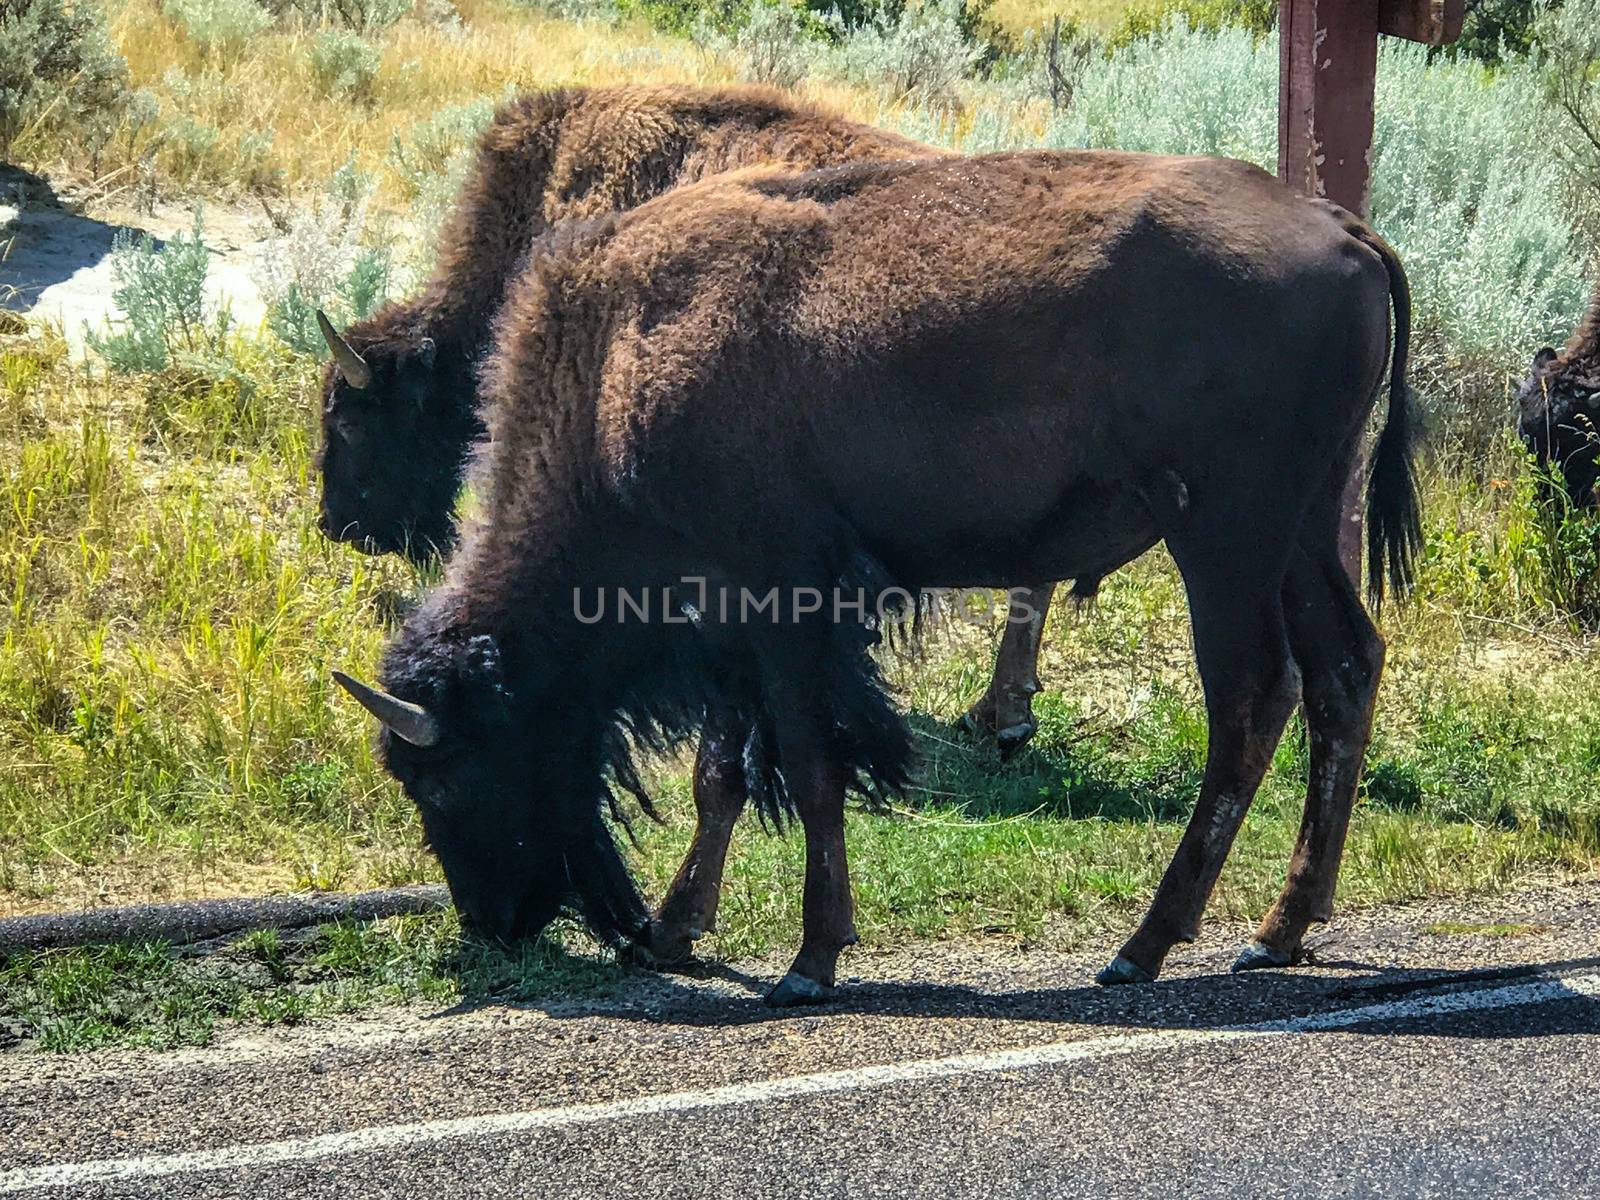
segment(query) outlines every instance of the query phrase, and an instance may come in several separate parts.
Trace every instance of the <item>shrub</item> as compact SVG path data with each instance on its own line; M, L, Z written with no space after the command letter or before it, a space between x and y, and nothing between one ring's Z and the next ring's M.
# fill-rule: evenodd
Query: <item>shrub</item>
M1375 224L1398 246L1412 280L1420 362L1433 376L1431 404L1436 422L1471 449L1483 446L1507 421L1506 376L1524 370L1532 347L1564 341L1588 299L1588 246L1573 232L1587 211L1549 147L1557 135L1534 68L1524 62L1486 79L1480 66L1469 60L1436 59L1430 66L1425 46L1391 45L1380 57L1372 203Z
M121 110L127 75L125 60L113 50L107 36L100 6L81 0L0 0L0 157L8 154L15 139L34 122L48 120L81 128L91 124L109 127Z
M282 172L271 155L275 136L270 130L256 130L245 133L239 137L232 166L229 171L233 181L254 192L271 191L280 184Z
M954 101L957 84L977 69L985 49L970 39L965 0L924 0L920 5L903 7L896 13L886 9L854 30L844 27L836 16L831 22L841 42L831 56L836 72L851 81L861 84L886 84L897 97L911 97L936 107L947 107Z
M811 57L811 23L787 0L759 0L751 8L748 20L735 37L734 49L743 59L746 76L753 80L782 87L794 87L808 73Z
M1594 192L1600 195L1600 97L1596 90L1600 75L1600 0L1569 0L1560 7L1547 12L1538 25L1537 36L1543 59L1543 75L1547 97L1559 115L1566 136L1552 140L1551 149L1563 157L1581 181Z
M272 15L253 0L163 0L163 11L183 27L188 37L208 56L234 54L252 37L259 33L271 23Z
M212 368L220 361L231 322L226 311L208 312L204 292L210 254L203 242L202 216L197 210L191 234L178 234L159 247L147 233L136 236L125 230L116 235L111 256L111 271L115 285L111 296L123 317L118 329L108 324L104 333L85 329L85 339L114 372L158 372L178 363Z
M432 116L415 124L402 136L397 134L389 155L407 181L414 181L422 175L445 173L461 154L469 153L477 138L492 118L496 105L492 97L466 103L442 107Z
M370 97L371 85L381 61L381 53L355 33L343 30L330 30L320 34L314 39L310 51L310 59L313 75L319 89L326 95L357 97Z
M714 52L732 58L739 64L741 75L746 79L788 88L797 85L810 71L816 51L814 35L822 27L789 0L754 0L742 25L730 35L719 32L713 19L704 14L692 33L697 42Z
M490 96L466 104L447 106L394 139L389 157L411 199L411 211L416 225L425 235L437 227L454 201L472 161L477 136L490 121L498 101Z
M267 326L278 340L300 354L320 355L325 347L314 317L317 308L324 308L339 325L368 315L387 297L393 273L388 251L360 245L373 183L348 165L334 176L321 203L295 214L285 232L267 243L257 261L256 281L267 302Z
M609 25L617 23L622 18L622 5L616 0L515 0L519 5L556 19L579 23L597 23ZM652 13L647 11L643 14L657 24Z
M1155 0L1148 3L1139 3L1129 7L1107 41L1108 50L1115 51L1136 40L1160 36L1180 27L1184 30L1212 33L1231 27L1247 29L1259 36L1275 30L1278 10L1277 0Z
M1466 0L1462 37L1439 52L1450 57L1467 57L1493 65L1527 54L1535 44L1537 27L1543 12L1560 4L1544 0Z
M333 279L327 289L320 291L293 281L269 303L267 313L268 328L279 341L299 354L320 357L327 350L315 316L318 309L326 311L338 326L370 315L387 296L392 274L391 262L386 250L369 247L358 248L344 275Z
M160 153L163 166L173 177L188 181L207 175L211 155L221 138L221 131L217 126L185 116L169 124L163 132Z
M1056 16L1047 28L1025 30L1014 51L998 59L988 71L989 81L999 89L1020 99L1049 98L1053 112L1061 112L1072 105L1077 85L1091 59L1104 53L1103 42L1078 20Z
M152 134L162 113L162 106L155 93L145 88L139 88L128 94L125 102L121 133L121 139L128 159L137 159L142 139L148 132Z
M308 25L330 24L350 32L369 33L393 25L411 10L417 0L262 0L273 19L281 20L295 15ZM424 0L426 17L441 13L441 5L453 15L454 11L445 0Z

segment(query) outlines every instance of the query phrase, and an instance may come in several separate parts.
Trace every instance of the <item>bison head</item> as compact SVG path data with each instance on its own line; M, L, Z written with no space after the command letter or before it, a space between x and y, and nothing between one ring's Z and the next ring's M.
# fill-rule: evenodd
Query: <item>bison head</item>
M516 671L517 686L510 686L500 650L490 637L412 636L415 626L403 633L385 659L383 692L336 673L335 679L383 724L378 747L385 764L418 807L428 842L439 859L464 926L479 935L507 939L536 936L565 907L575 908L595 935L612 944L639 938L649 918L603 815L603 723L573 706L553 673L544 672L548 688L533 681L538 673Z
M372 339L358 351L319 311L318 322L333 357L324 378L322 402L323 443L318 463L322 479L320 527L333 540L351 543L371 553L397 553L419 562L449 548L455 537L453 510L465 456L481 428L474 413L472 372L463 355L452 354L444 362L433 339L421 336Z
M1585 378L1563 369L1559 354L1546 346L1535 355L1528 376L1517 392L1520 404L1519 435L1541 464L1559 469L1570 501L1579 507L1594 508L1600 501L1596 494L1600 476L1597 454L1600 449L1600 380Z

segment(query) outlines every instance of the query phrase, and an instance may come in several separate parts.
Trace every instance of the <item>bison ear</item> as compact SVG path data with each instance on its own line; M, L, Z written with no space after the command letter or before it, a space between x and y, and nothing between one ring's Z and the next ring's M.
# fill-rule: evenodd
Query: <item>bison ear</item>
M462 651L461 663L464 674L495 690L504 690L505 682L504 666L500 648L495 638L485 633L469 638Z
M1558 357L1557 351L1551 347L1547 346L1537 351L1533 357L1532 368L1536 372L1544 369Z

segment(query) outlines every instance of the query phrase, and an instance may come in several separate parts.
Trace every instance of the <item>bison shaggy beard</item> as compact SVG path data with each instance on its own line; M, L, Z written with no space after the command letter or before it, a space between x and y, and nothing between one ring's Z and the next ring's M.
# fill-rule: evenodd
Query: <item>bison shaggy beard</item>
M386 726L379 737L380 757L417 804L428 843L440 861L465 928L480 935L508 939L535 936L566 906L576 910L596 937L613 946L640 937L649 917L602 812L605 725L583 696L540 686L548 673L508 667L496 640L481 634L462 639L454 629L437 625L435 612L423 611L386 654L382 681L395 693L419 698L449 735L434 745L416 745Z

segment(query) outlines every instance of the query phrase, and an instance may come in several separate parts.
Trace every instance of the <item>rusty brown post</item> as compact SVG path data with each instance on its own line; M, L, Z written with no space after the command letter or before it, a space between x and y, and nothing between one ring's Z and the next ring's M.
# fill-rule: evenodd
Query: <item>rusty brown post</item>
M1279 176L1310 193L1322 195L1364 216L1367 208L1377 50L1379 0L1280 0Z
M1280 0L1279 177L1310 194L1321 195L1364 217L1368 212L1370 156L1373 134L1379 0ZM1362 467L1358 464L1346 484L1340 533L1340 554L1348 573L1359 586L1362 556Z
M1457 39L1462 29L1464 0L1279 0L1280 67L1278 175L1311 195L1321 195L1362 216L1369 215L1370 162L1374 128L1374 102L1378 33L1439 45ZM1350 575L1359 584L1362 549L1361 484L1365 471L1359 464L1346 485L1340 539L1341 556Z

